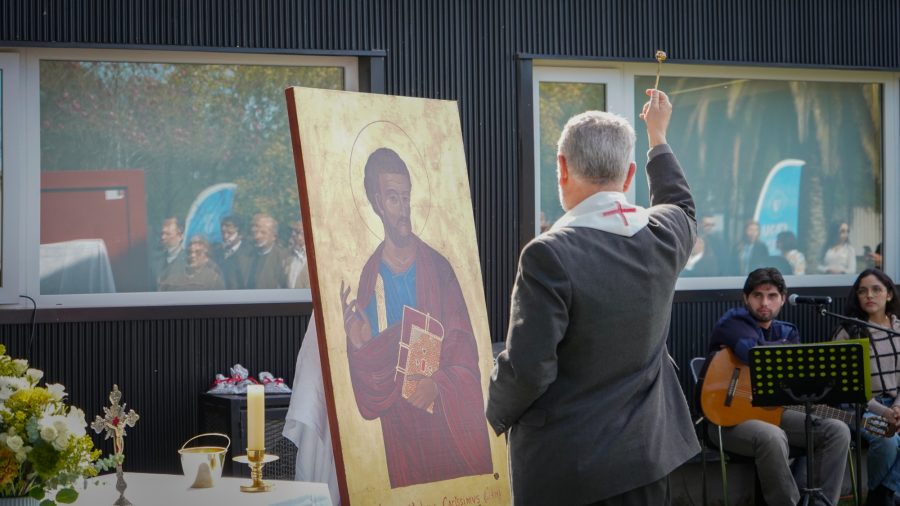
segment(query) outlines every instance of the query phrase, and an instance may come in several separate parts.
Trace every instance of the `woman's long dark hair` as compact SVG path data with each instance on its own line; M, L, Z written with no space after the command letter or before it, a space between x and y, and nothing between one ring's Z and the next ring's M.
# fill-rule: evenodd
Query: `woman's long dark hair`
M886 304L886 313L890 315L900 316L900 302L898 300L894 283L889 276L879 269L873 268L869 268L860 273L851 288L847 298L847 305L845 313L848 316L867 321L869 316L862 308L859 303L859 298L856 293L862 279L868 276L875 276L878 280L886 289L890 297Z

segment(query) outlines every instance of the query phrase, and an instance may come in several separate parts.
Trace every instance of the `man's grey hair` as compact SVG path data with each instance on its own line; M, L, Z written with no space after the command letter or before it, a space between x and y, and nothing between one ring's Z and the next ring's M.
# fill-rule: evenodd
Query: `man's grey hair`
M625 118L615 114L601 111L587 111L569 119L562 132L558 142L558 153L565 157L569 171L580 178L594 184L605 184L622 182L626 177L636 137L634 129Z

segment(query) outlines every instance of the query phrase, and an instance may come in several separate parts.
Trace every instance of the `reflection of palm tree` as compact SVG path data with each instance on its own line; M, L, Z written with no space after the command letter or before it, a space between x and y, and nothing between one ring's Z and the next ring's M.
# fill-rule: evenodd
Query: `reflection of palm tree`
M851 208L862 206L881 210L880 193L875 188L882 180L882 118L879 84L732 79L676 78L670 93L676 106L684 109L684 128L669 135L673 144L696 146L695 154L683 154L682 158L695 156L692 166L699 180L716 182L696 194L697 200L715 209L727 210L726 216L732 217L729 233L732 237L743 232L738 227L753 212L757 195L766 175L765 169L788 157L804 158L810 187L803 190L809 195L808 229L800 231L807 254L818 251L827 228L826 215L851 215ZM652 83L652 77L645 77L634 86L639 89ZM723 186L731 188L726 192L719 191Z

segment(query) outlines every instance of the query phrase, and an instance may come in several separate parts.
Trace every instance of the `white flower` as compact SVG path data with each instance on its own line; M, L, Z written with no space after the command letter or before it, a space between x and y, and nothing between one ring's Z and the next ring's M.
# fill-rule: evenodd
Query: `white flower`
M41 437L46 441L53 444L56 449L60 450L65 447L69 436L69 432L67 426L66 418L61 415L54 415L45 413L38 421L38 427ZM60 441L62 448L57 447L58 445L57 441Z
M46 387L49 392L54 400L58 401L63 399L66 395L64 386L60 384L47 384Z
M43 440L47 442L52 442L56 438L58 434L56 429L52 425L48 425L40 428L40 435Z
M9 449L14 452L18 452L24 446L24 442L20 436L12 436L7 438L6 443Z
M71 407L70 410L65 419L68 431L69 432L77 437L85 436L86 432L85 429L87 425L84 412L80 409L76 407Z
M69 436L68 434L60 433L56 439L52 442L52 446L58 451L62 451L67 447L68 443Z
M17 377L5 376L0 376L0 401L5 401L18 390L30 388L32 386L27 379Z
M39 369L29 368L25 373L26 377L30 380L32 385L36 385L43 377L44 373Z
M23 359L15 359L12 361L16 369L17 373L20 375L24 374L28 368L28 364L27 360Z

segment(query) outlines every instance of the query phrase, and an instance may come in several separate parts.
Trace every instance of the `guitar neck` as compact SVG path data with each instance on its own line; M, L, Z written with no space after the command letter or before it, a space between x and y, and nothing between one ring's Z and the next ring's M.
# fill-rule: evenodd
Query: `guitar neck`
M854 416L855 415L851 412L825 405L814 405L812 408L812 414L816 415L822 418L827 418L839 420L851 426ZM805 407L801 405L791 405L789 406L785 406L785 409L798 412L805 413Z

